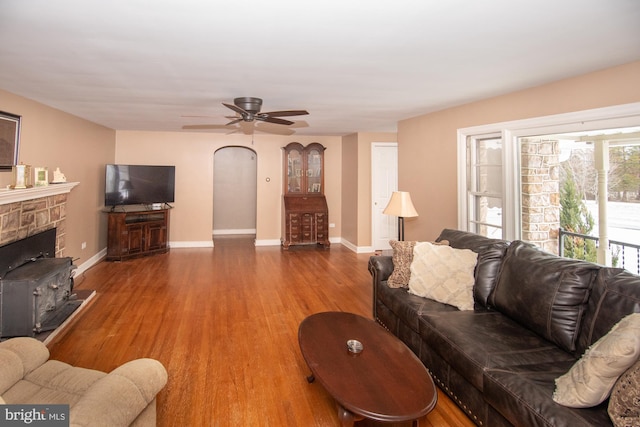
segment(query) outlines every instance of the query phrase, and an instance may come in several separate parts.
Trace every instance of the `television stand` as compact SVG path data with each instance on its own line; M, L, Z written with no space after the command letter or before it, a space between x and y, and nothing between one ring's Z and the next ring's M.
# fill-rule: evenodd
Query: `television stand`
M117 261L169 252L168 242L169 232L169 208L164 209L147 209L120 211L108 211L108 243L106 260L111 261Z

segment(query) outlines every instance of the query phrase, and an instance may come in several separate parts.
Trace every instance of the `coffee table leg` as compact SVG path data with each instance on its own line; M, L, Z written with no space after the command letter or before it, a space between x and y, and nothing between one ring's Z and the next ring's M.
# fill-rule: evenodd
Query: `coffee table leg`
M360 416L357 416L344 408L338 404L338 417L341 423L341 427L353 427L355 422L355 421L359 421L364 418Z

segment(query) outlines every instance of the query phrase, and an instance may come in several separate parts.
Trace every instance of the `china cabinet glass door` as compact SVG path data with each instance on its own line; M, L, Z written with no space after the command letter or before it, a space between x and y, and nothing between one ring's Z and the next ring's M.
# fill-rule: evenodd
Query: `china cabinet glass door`
M322 169L322 154L318 149L314 148L309 150L307 154L307 193L321 193L322 191L321 185Z
M303 166L303 160L302 151L295 149L291 149L287 155L288 174L287 177L287 193L301 193L303 190L303 177L304 173Z

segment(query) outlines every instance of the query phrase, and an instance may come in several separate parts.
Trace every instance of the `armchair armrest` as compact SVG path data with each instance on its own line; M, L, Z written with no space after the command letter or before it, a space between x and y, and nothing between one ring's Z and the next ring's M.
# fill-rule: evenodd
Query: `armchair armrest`
M130 361L120 366L96 382L70 410L70 426L129 426L145 408L155 399L157 394L166 384L168 378L167 371L159 361L147 358Z
M26 375L40 366L48 360L50 355L49 351L45 345L37 339L28 337L20 337L10 339L0 343L0 395L13 386L18 381Z

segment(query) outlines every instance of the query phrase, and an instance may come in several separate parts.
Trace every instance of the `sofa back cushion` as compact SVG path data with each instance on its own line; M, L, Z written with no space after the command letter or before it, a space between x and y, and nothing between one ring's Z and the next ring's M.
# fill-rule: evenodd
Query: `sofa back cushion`
M574 352L582 318L584 314L592 286L600 267L591 263L563 258L544 252L530 244L519 241L513 241L507 250L497 283L489 298L489 305L569 352Z
M640 313L640 276L619 268L601 268L595 281L586 309L579 336L576 345L576 354L580 355L595 342L608 333L608 331L624 317L632 313Z
M507 241L503 240L490 238L469 232L449 229L444 229L436 241L448 240L451 247L458 249L469 249L478 254L477 262L474 273L475 281L473 289L474 300L476 304L483 307L487 306L488 298L496 283L502 261L505 251L509 244Z

